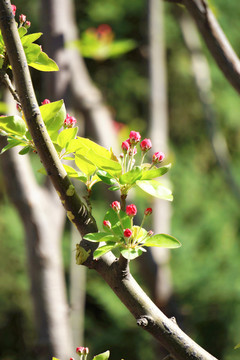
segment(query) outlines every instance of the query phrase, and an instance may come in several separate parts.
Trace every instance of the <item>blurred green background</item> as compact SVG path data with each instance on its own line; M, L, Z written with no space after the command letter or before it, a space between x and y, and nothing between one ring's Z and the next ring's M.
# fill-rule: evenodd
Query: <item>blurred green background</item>
M240 252L240 214L238 201L225 181L223 174L217 163L210 144L202 109L192 75L189 54L184 44L178 22L172 12L174 5L165 4L165 29L168 83L169 120L170 126L170 158L173 165L170 175L174 196L171 233L183 243L182 248L172 252L171 263L176 301L182 315L183 327L197 342L217 357L226 360L239 360L240 350L232 349L240 340L240 279L239 274ZM120 58L97 62L90 59L86 60L89 71L94 81L101 90L108 104L115 112L117 121L127 124L129 128L140 131L147 136L147 120L149 116L149 89L147 49L148 42L147 27L147 2L120 0L83 0L75 1L79 30L83 31L90 27L96 27L103 22L111 25L117 39L126 38L135 40L138 44L137 48ZM2 179L0 173L0 232L1 236L0 267L0 355L2 360L32 359L31 349L34 344L34 329L31 299L29 295L29 286L25 260L25 252L22 226L16 213L6 196ZM90 271L88 275L86 318L85 323L86 345L95 353L110 348L113 359L156 359L151 347L151 337L135 327L135 322L97 274ZM211 70L214 99L213 103L218 123L226 139L231 156L231 169L240 187L240 146L239 95L232 89L219 70L203 45ZM238 55L240 51L239 21L240 5L239 0L211 0L216 15ZM16 0L15 3L32 23L32 32L39 31L38 0ZM63 242L63 249L65 253L66 279L68 279L69 239L69 227L67 225ZM33 70L33 78L37 84L40 75ZM132 269L140 281L136 264Z

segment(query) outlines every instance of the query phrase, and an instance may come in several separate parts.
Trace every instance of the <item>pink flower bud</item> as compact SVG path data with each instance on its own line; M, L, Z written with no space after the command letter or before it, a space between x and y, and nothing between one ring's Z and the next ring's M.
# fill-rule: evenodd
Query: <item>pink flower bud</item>
M129 136L130 140L131 145L132 144L135 144L139 142L141 138L141 136L139 132L131 131Z
M154 163L158 163L162 162L165 157L165 156L163 152L157 152L153 154L152 161Z
M12 12L15 17L16 12L16 8L17 9L15 5L11 5L12 8Z
M83 355L84 349L86 348L82 347L77 347L76 349L76 353L79 355Z
M75 126L77 121L75 118L76 117L70 116L68 113L67 116L65 120L64 121L64 126L68 128L71 128Z
M19 16L19 19L20 23L25 23L26 19L26 15L22 14Z
M48 99L46 99L42 102L40 103L43 105L51 103L52 102Z
M83 353L83 355L85 355L89 354L89 350L88 347L85 347Z
M20 113L22 110L22 108L20 104L18 103L16 103L16 108Z
M124 237L127 237L128 238L132 236L132 232L131 229L128 228L124 230Z
M26 28L30 28L31 24L31 22L27 20L25 23L24 27Z
M151 230L149 230L147 234L150 236L151 236L155 233Z
M145 139L140 143L140 147L143 152L145 152L152 148L152 144L150 139Z
M115 201L113 202L112 202L111 206L114 211L118 213L120 211L121 207L120 202L116 201Z
M124 153L127 153L130 147L129 142L128 141L124 141L124 143L123 141L121 147Z
M135 205L133 204L131 204L126 207L126 212L128 216L132 217L136 215L137 213L137 209Z
M144 213L146 216L152 214L152 208L146 208L144 212Z
M75 360L75 359L71 357L70 360Z
M111 225L110 221L106 220L104 220L103 223L103 225L109 229L111 229Z
M135 146L134 148L129 150L129 156L132 156L133 153L133 157L137 152L137 150Z

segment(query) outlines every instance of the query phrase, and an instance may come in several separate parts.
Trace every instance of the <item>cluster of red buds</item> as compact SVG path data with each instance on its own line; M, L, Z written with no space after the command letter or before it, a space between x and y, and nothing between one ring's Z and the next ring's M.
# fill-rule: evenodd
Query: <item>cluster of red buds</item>
M68 114L67 113L66 118L64 121L64 127L67 128L71 128L75 126L77 122L76 118ZM40 104L45 105L50 103L52 102L48 99L46 99Z
M128 171L132 169L134 162L133 158L137 151L136 145L139 143L142 157L141 162L142 165L144 158L146 154L152 147L152 143L150 139L147 138L143 139L140 143L141 137L140 133L135 131L131 131L128 139L122 142L121 148L122 148L123 153L120 157L124 159L123 165L124 169L124 171ZM164 153L162 152L155 152L152 157L152 165L154 165L163 161L165 157ZM126 165L126 157L129 157L131 160Z
M89 355L89 351L88 347L77 347L76 349L76 353L79 355L81 360L82 360L82 357L84 357L84 360L86 360L88 353ZM70 360L75 360L72 358L70 358Z
M135 215L136 217L137 212L137 208L135 204L131 204L126 206L126 211L125 209L126 214L131 218L131 221ZM120 213L121 207L120 202L116 201L115 201L110 204L110 205L113 210L118 214ZM133 233L132 229L128 228L124 229L123 228L123 232L124 238L130 239L131 238ZM144 215L141 225L142 228L145 219L146 217L147 216L152 214L152 208L148 207L150 208L146 208L144 212ZM112 225L110 221L108 220L104 220L103 223L104 227L111 229ZM150 229L149 234L150 235L154 234L153 233Z
M26 15L22 14L20 15L19 16L19 20L20 26L24 26L25 28L29 28L31 26L31 22L27 20ZM15 17L16 14L16 9L17 9L15 5L11 5L12 9L12 12Z

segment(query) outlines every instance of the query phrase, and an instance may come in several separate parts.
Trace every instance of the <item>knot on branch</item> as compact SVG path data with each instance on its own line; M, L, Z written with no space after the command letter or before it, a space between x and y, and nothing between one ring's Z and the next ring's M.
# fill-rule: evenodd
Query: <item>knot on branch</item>
M152 322L152 318L150 316L144 315L145 316L141 316L138 320L137 318L137 325L141 327L145 327L150 326L148 325Z

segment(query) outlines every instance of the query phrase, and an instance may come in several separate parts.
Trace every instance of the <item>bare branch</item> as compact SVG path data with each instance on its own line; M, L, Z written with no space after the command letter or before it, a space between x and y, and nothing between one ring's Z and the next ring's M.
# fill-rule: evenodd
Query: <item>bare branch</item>
M206 0L182 0L181 3L185 5L187 9L195 21L199 30L202 35L207 46L209 50L216 62L219 67L227 79L239 94L240 92L240 62L238 57L232 48L226 36L221 28L212 12L207 5Z

